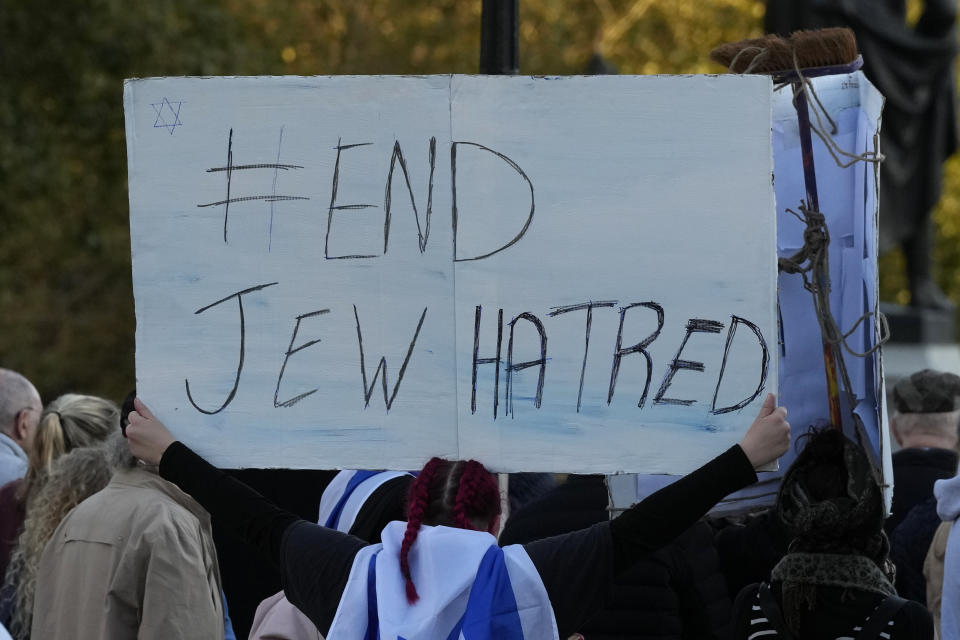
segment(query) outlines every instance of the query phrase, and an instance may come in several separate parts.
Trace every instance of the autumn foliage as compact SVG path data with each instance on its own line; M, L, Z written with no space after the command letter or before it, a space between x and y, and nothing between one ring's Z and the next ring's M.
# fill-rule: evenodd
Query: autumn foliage
M5 99L0 104L0 364L20 370L37 382L46 399L70 389L121 399L134 384L134 311L131 291L125 147L121 99L123 78L171 75L397 74L474 73L478 67L481 0L362 0L164 0L136 3L120 0L7 2L0 16L0 57ZM520 0L520 69L525 74L581 74L595 54L601 54L623 74L722 72L706 58L710 49L720 42L762 35L763 2L756 0ZM956 300L960 300L960 160L948 166L947 192L935 216L941 233L936 257L939 281ZM883 295L900 300L903 287L895 256L884 263Z

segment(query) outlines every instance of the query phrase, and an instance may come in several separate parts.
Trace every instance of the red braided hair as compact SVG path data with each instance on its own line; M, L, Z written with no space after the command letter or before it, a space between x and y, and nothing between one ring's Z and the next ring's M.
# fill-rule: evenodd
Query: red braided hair
M407 510L407 525L400 551L400 563L401 573L406 582L406 597L410 604L417 602L419 596L412 580L409 563L409 553L418 536L421 524L444 525L474 530L483 529L475 523L492 523L500 511L500 495L496 479L477 461L450 461L434 457L424 467L410 487Z
M418 535L421 524L424 517L429 499L429 487L438 467L446 461L437 457L433 457L427 463L410 486L407 513L407 526L400 550L400 562L401 572L406 582L406 596L409 604L414 604L419 598L411 576L408 556L410 550Z
M500 510L499 488L495 479L480 463L474 460L466 461L466 463L458 484L458 489L453 509L454 522L461 528L475 530L479 529L470 516L477 514L488 514L492 512L499 514Z

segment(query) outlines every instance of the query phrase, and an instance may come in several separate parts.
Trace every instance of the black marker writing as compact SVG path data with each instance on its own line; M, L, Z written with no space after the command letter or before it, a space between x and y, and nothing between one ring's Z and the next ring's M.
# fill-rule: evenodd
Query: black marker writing
M602 301L598 302L590 301L591 302L567 306L555 307L548 315L552 317L574 311L587 310L586 319L584 352L580 376L577 403L577 412L580 411L585 374L591 331L593 308L598 307L611 307L615 305L617 301Z
M399 142L395 141L390 163L385 191L384 254L387 254L391 218L392 196L392 183L395 166L398 161L403 174L417 226L420 253L424 253L429 236L432 211L432 200L436 153L436 137L431 137L429 145L429 163L430 167L428 189L428 194L424 225L421 227L420 219L407 168Z
M341 145L339 138L336 148L337 152L334 171L331 188L331 197L328 212L327 228L325 238L325 259L373 258L378 256L372 254L362 255L343 255L331 256L329 250L329 243L334 211L363 209L376 207L376 205L368 204L360 204L336 205L339 179L340 163L341 155L342 151L357 147L368 146L374 143L362 143L346 145Z
M686 400L667 398L663 397L671 383L676 372L680 370L690 370L704 372L704 363L695 361L681 360L680 356L690 337L694 333L720 333L724 327L723 323L711 320L697 319L690 319L687 324L686 333L657 393L654 398L654 404L682 405L686 406L694 404L696 400Z
M226 196L223 200L196 205L200 208L224 205L224 224L223 233L224 243L227 243L228 235L228 227L230 203L265 200L271 203L271 231L273 212L272 203L279 201L294 200L309 200L309 197L281 195L276 195L276 174L274 180L273 194L238 197L231 197L232 175L234 171L243 170L268 169L274 169L275 173L280 170L299 169L304 168L298 165L284 164L279 164L279 144L278 148L278 162L269 164L256 164L234 165L233 161L232 146L233 130L231 127L228 137L227 162L226 166L220 167L214 167L207 169L207 173L226 171ZM281 129L281 144L282 142L282 127Z
M642 302L630 304L620 309L620 317L608 392L607 404L609 405L612 401L621 363L623 356L634 353L641 353L646 360L647 372L642 394L638 403L638 408L643 408L647 396L652 375L652 359L647 349L658 337L664 325L664 308L655 302ZM622 348L622 337L625 318L628 311L637 307L649 308L657 313L657 327L654 332L643 340L629 347Z
M316 392L316 388L307 392L299 394L294 397L282 402L278 400L280 386L283 378L284 372L290 357L294 354L316 344L322 341L319 339L311 340L294 348L293 345L296 339L302 319L315 317L329 312L329 309L322 309L297 316L296 321L278 378L274 398L274 407L292 407L301 400Z
M200 314L209 309L233 298L238 301L240 324L240 348L239 361L233 387L224 403L217 410L206 410L197 405L191 393L189 381L185 379L186 394L191 404L202 413L210 415L218 413L231 403L236 394L243 368L245 353L245 318L243 306L243 295L257 291L278 284L277 281L252 287L231 294L215 302L197 310L194 314Z
M471 405L471 413L476 413L476 395L478 366L482 364L494 364L495 370L493 401L493 418L497 417L499 394L499 384L501 357L501 351L503 331L503 308L499 309L498 317L496 358L478 358L480 325L482 312L481 306L477 305L475 311L475 320L472 374Z
M392 393L388 396L387 367L386 358L382 357L373 375L373 379L368 386L366 371L362 333L356 305L353 306L355 316L360 357L361 372L365 407L369 407L369 403L378 376L381 377L384 400L387 410L390 409L398 391L427 312L426 306L421 315L406 355L399 371Z
M477 143L469 142L452 142L451 147L451 171L452 205L453 251L454 262L480 260L489 257L514 245L527 231L531 224L535 212L534 189L531 181L518 164L505 155ZM530 209L526 220L518 234L506 244L492 251L476 256L465 258L458 257L457 247L458 212L456 182L457 169L456 165L457 148L461 145L466 145L486 151L500 158L516 171L526 182L530 191Z
M514 416L513 399L513 378L515 372L534 366L540 366L537 386L534 401L535 406L538 410L541 406L545 373L547 346L547 337L542 322L533 314L524 311L510 322L510 331L506 371L506 402L510 416ZM535 326L540 338L540 357L536 360L514 363L513 357L514 337L514 331L516 323L521 320L526 320Z
M719 376L712 403L711 410L713 414L721 414L740 410L749 404L762 393L765 386L768 369L769 357L768 347L758 326L746 319L733 315L724 350ZM717 397L727 362L727 358L731 347L736 329L739 324L744 324L749 327L758 339L761 349L761 362L760 381L754 393L747 398L733 405L716 409Z
M784 326L782 311L778 298L777 306L778 322L778 342L781 353L781 357L786 357L786 350Z

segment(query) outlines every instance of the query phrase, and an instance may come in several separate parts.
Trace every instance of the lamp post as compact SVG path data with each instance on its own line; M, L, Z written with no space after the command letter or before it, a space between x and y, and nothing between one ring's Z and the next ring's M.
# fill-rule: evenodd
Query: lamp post
M481 23L481 45L479 69L481 74L498 75L515 75L518 71L518 0L483 0Z

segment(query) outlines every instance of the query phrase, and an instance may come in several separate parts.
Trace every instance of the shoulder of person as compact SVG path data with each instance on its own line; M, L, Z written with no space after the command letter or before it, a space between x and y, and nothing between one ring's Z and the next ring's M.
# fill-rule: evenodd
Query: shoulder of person
M913 640L926 640L934 638L934 630L932 617L930 611L921 603L908 599L904 605L893 619L893 639L906 638Z
M123 491L116 498L123 502L128 513L132 535L138 535L148 543L156 543L162 540L172 541L178 539L187 542L194 543L200 540L205 523L184 502L191 499L171 485L166 487L167 482L160 477L150 478L145 483L123 487Z

